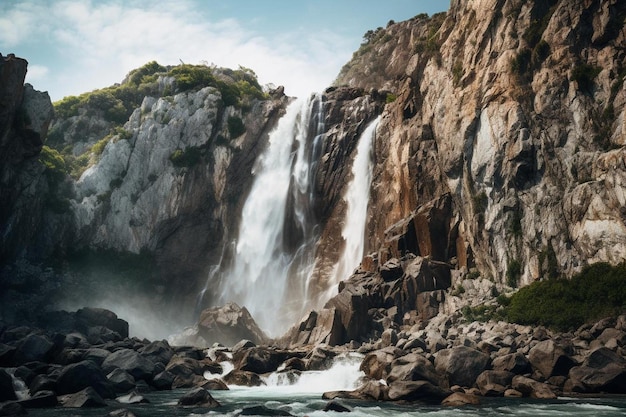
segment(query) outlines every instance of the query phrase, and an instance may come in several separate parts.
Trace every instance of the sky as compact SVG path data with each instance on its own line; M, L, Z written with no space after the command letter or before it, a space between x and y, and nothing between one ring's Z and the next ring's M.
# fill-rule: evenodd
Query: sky
M40 91L49 91L52 101L120 83L128 72L154 59L162 65L191 64L210 64L237 69L240 65L254 70L261 84L283 85L288 96L302 96L329 86L360 44L366 31L386 26L390 20L403 21L421 13L434 14L448 9L451 0L164 0L0 0L0 54L12 53L29 61L27 81Z

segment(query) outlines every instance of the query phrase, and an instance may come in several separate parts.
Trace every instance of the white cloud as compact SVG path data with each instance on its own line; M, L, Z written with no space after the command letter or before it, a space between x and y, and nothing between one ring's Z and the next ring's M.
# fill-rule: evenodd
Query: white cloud
M49 72L49 68L45 66L39 65L29 65L27 70L26 81L32 84L37 82L43 79L47 76Z
M16 25L4 29L5 21L17 17L21 25L9 43L19 43L30 29L30 36L45 36L58 52L57 66L36 60L38 64L46 64L49 68L48 73L40 73L39 82L47 81L50 85L34 85L38 89L49 89L54 100L69 94L76 94L120 82L127 73L151 60L155 60L162 64L177 64L181 61L194 64L205 62L232 68L242 65L254 70L262 83L285 84L287 94L299 96L324 88L332 82L338 71L351 55L351 47L346 40L331 32L307 33L284 33L270 38L248 30L235 20L210 21L195 9L191 1L161 2L129 2L113 1L102 3L85 0L67 0L44 6L21 7L17 4L6 19L0 18L0 28L4 34L9 29L16 29ZM49 27L49 22L54 22L54 27Z

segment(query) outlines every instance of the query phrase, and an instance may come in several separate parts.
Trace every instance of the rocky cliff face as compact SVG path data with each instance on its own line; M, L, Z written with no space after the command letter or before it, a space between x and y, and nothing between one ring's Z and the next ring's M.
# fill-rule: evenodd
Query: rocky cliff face
M626 6L616 1L547 2L495 1L452 2L450 12L427 19L423 16L382 29L355 56L338 77L337 83L368 89L389 89L398 98L386 107L377 140L375 184L371 201L370 248L379 251L382 258L398 254L397 239L385 231L397 222L412 218L417 246L411 252L471 268L474 260L482 275L500 283L512 285L522 285L547 275L570 274L596 261L621 262L626 254L626 229L623 216L624 150L624 55ZM441 206L436 223L420 220L415 215L433 205ZM377 62L390 62L387 67L379 71ZM448 197L453 201L448 207L440 202Z

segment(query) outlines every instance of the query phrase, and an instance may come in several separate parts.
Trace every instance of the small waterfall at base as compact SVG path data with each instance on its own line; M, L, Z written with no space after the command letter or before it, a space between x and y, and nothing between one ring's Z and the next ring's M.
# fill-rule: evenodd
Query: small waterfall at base
M255 178L250 192L243 207L238 235L229 261L222 261L218 267L212 268L202 298L208 287L217 285L217 290L212 300L222 304L232 301L247 308L261 328L270 336L275 336L286 330L301 315L306 295L306 284L314 263L314 248L317 241L317 228L312 212L312 197L313 169L320 152L320 143L323 130L323 105L321 96L315 95L305 100L299 99L290 104L274 130L270 133L268 147L256 162L253 171Z
M372 150L375 135L381 116L379 116L370 123L363 132L359 140L352 168L352 178L346 189L344 200L347 205L345 220L342 230L342 236L345 242L344 250L338 262L335 266L329 281L331 286L324 296L326 300L336 293L338 283L349 277L362 260L364 253L364 241L373 165Z

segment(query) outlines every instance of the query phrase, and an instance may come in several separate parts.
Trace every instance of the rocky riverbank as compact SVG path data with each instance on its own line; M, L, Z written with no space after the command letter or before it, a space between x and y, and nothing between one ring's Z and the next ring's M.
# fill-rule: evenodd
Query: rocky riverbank
M243 340L228 348L216 343L208 348L172 345L166 341L150 341L129 337L127 323L108 310L85 308L73 313L57 312L49 314L35 326L0 326L0 415L16 415L31 408L52 407L107 407L111 415L121 415L125 405L146 402L145 392L185 388L177 406L221 407L209 392L216 390L228 390L229 385L261 386L270 373L280 373L282 378L295 383L304 372L329 369L339 355L355 351L362 355L360 387L354 390L325 392L323 396L327 400L404 401L449 405L480 404L481 398L498 396L552 399L562 395L619 394L626 392L626 315L602 320L592 325L586 325L571 333L554 333L547 329L500 322L463 322L463 318L438 316L428 322L403 330L387 329L380 339L359 345L352 343L340 346L310 345L289 349ZM237 316L232 305L227 307L229 317ZM245 316L239 323L246 327L249 323ZM336 402L329 402L328 407L341 406Z

